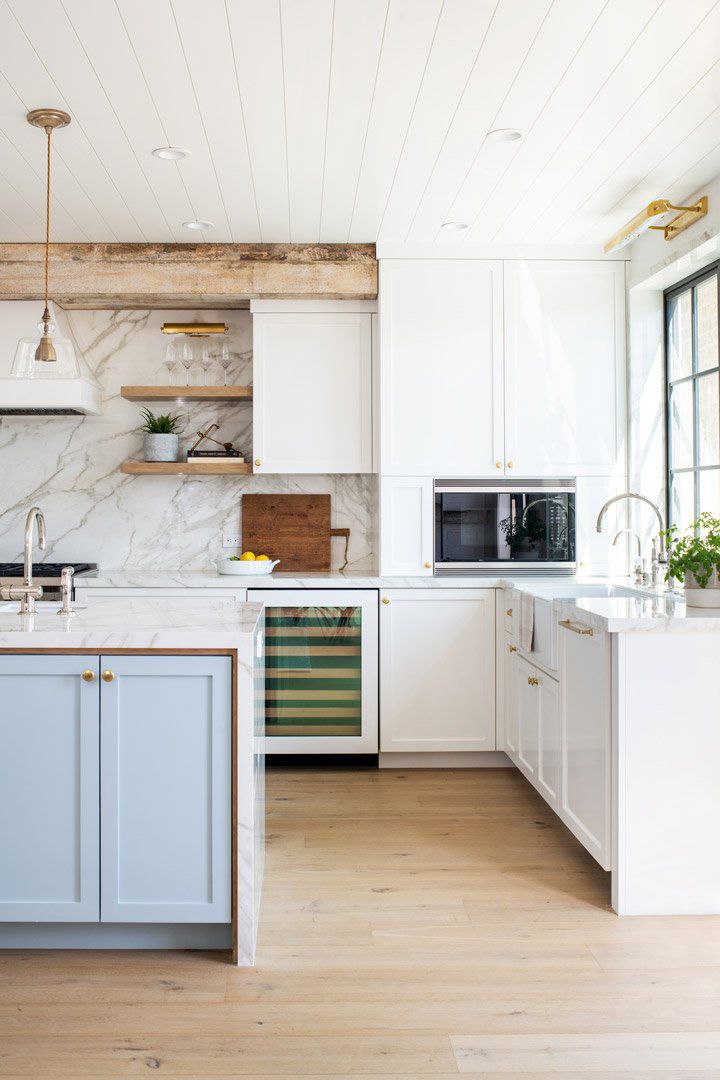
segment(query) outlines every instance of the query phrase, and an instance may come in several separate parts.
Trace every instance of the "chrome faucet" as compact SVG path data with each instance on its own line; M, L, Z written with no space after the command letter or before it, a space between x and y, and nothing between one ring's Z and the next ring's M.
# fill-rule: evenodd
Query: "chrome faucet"
M627 528L623 528L617 532L613 540L613 546L616 546L619 539L622 535L626 534L634 538L637 544L637 558L634 569L635 579L635 584L644 584L644 576L641 545L641 541L637 532Z
M38 544L39 550L44 550L46 545L45 519L41 510L35 506L30 509L26 521L24 539L24 574L20 610L22 614L30 614L34 612L35 600L42 595L42 586L34 587L32 581L32 555L34 526L37 521Z
M651 508L657 517L659 525L659 532L658 537L659 549L653 541L652 556L652 585L658 585L660 564L666 564L668 560L666 544L666 539L664 535L664 524L662 514L658 506L645 496L630 492L625 492L612 497L605 502L598 515L596 527L598 533L602 533L602 522L607 509L616 502L622 500L637 500L646 504Z

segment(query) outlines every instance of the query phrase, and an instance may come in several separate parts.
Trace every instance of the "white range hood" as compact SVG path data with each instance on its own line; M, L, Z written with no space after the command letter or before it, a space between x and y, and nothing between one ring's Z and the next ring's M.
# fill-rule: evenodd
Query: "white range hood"
M42 313L42 301L0 301L0 415L100 415L102 402L101 389L75 342L81 377L66 379L22 379L11 376L10 372L18 340L32 333ZM73 337L65 312L51 305L53 316L63 336Z

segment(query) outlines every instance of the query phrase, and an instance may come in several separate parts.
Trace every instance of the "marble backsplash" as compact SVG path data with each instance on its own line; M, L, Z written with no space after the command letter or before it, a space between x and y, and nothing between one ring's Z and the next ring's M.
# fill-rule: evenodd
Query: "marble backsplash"
M0 562L20 559L25 516L31 504L41 505L46 517L48 540L45 561L97 561L104 572L132 569L155 573L207 570L222 552L222 533L241 531L241 495L248 492L331 493L333 527L350 527L348 573L374 573L376 480L368 475L258 476L234 477L130 476L118 471L124 458L142 458L139 405L119 397L124 384L166 384L170 379L162 361L167 340L159 331L165 321L227 321L232 363L227 382L252 383L252 320L249 312L71 311L66 316L77 346L103 388L103 414L98 417L2 417L0 427ZM198 429L217 421L221 438L233 441L252 459L252 404L219 404L196 402L175 407L173 403L151 405L154 411L176 411L182 416L181 447L187 447ZM332 541L332 568L337 571L343 562L344 541ZM220 368L210 372L210 382L222 382ZM196 367L193 382L203 381Z

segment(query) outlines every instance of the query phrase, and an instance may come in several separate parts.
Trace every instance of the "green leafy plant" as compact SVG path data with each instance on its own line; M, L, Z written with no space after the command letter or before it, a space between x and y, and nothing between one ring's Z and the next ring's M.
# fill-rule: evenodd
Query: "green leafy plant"
M510 517L501 520L499 524L505 536L506 543L512 548L518 547L526 538L531 544L536 544L544 540L546 536L546 529L543 521L530 513L514 520Z
M181 421L180 417L167 414L156 416L147 408L143 408L141 412L143 423L141 430L149 434L175 434Z
M681 532L676 526L672 526L663 533L667 541L669 553L666 580L675 579L682 582L687 574L692 576L699 587L705 589L715 569L720 573L720 519L708 512L703 512L697 520Z

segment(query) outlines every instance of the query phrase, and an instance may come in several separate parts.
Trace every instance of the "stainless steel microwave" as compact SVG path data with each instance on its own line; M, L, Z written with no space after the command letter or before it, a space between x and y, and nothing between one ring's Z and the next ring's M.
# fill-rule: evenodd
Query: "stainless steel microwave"
M503 570L572 573L576 571L576 487L574 479L541 479L498 482L494 480L444 480L435 480L434 490L435 510L435 547L434 566L436 575L453 575Z

